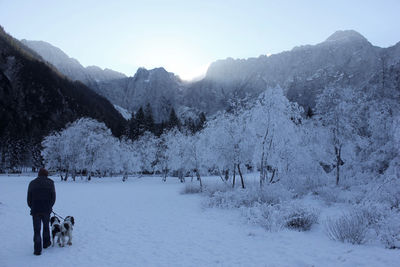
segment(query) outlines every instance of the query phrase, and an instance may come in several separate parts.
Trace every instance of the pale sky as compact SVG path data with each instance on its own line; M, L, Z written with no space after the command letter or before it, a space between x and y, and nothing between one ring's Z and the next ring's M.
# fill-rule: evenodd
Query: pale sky
M400 39L400 0L394 0L291 0L240 1L228 0L174 0L170 1L154 0L129 1L107 0L70 0L66 1L50 0L0 0L0 23L8 33L19 39L42 40L50 43L58 47L85 66L94 65L122 72L129 76L133 76L138 67L152 68L161 66L185 79L190 79L204 73L211 62L229 57L238 58L256 57L260 55L272 54L291 49L295 46L322 42L336 30L353 29L361 33L374 45L386 47L396 44Z

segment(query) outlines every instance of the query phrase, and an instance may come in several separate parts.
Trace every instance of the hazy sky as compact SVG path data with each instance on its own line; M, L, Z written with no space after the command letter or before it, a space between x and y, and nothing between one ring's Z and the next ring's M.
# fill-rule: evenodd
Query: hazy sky
M46 41L60 48L70 56L79 60L84 66L91 65L110 68L132 76L140 66L151 68L162 66L186 79L203 74L211 62L228 57L239 58L256 57L262 54L272 54L291 49L298 45L320 43L336 30L343 29L354 29L366 37L372 44L385 47L393 45L400 40L400 0L310 0L306 1L272 0L268 1L198 0L194 1L186 0L163 1L159 0L122 1L114 0L65 1L51 0L0 0L0 23L8 33L19 39L38 40Z

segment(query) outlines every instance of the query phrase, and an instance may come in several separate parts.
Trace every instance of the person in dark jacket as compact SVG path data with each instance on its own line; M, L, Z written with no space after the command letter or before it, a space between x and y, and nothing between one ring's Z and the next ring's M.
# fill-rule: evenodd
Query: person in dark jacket
M42 222L43 224L43 247L45 249L51 245L50 236L49 222L50 218L50 213L52 212L52 208L55 202L56 198L55 188L53 180L48 178L48 172L45 168L41 168L38 173L38 177L30 182L28 189L27 198L27 203L31 210L30 213L32 216L33 221L34 237L33 239L34 243L34 255L40 255L42 250L41 227Z

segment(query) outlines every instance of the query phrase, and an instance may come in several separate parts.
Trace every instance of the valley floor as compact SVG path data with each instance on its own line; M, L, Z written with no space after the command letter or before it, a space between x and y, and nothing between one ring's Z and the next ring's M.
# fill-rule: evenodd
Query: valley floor
M26 191L29 182L34 176L0 176L0 267L39 266L214 266L398 266L400 259L399 250L390 250L371 245L352 245L331 241L323 233L322 226L317 225L308 232L285 231L270 233L259 227L247 224L236 211L229 210L202 208L202 195L180 195L183 186L175 179L169 179L165 184L157 177L130 178L127 182L123 183L120 178L111 178L95 179L88 183L83 181L71 182L61 182L55 177L57 200L54 210L62 216L73 215L76 220L74 231L73 245L62 248L55 246L44 250L41 256L33 256L32 222L26 202Z

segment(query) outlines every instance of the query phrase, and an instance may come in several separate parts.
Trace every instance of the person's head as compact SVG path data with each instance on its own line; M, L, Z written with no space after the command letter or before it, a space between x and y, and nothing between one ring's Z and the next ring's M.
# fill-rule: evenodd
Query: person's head
M47 177L48 175L48 171L44 168L40 168L39 173L38 171L38 176L41 177Z

